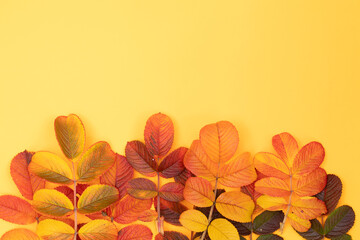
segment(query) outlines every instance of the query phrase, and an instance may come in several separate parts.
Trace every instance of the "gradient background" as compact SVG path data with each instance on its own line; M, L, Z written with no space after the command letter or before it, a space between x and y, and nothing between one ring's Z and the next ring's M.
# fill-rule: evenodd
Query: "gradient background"
M58 115L78 114L86 125L88 146L98 140L108 141L116 151L123 154L126 141L141 139L146 120L151 115L160 111L170 116L175 124L175 147L190 145L203 125L221 120L230 120L239 129L242 150L254 153L261 151L272 151L271 136L284 131L292 133L302 145L314 140L321 142L327 151L323 166L328 172L337 174L343 181L344 189L341 204L350 204L359 216L360 118L359 108L360 98L360 2L356 0L285 1L168 1L100 1L88 0L38 1L0 0L0 7L0 168L1 194L20 195L10 176L9 169L11 158L24 149L35 151L49 150L60 154L53 129L53 121ZM294 240L301 239L288 224L282 237ZM0 220L0 235L17 226ZM358 222L350 232L356 240L360 233Z

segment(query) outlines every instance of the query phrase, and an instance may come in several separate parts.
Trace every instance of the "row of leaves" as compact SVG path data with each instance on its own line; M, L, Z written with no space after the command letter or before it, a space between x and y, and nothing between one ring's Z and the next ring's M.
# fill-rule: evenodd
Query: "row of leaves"
M124 156L114 153L107 142L97 142L85 151L85 130L81 121L76 115L60 116L55 121L55 131L57 139L66 159L49 152L22 152L13 159L11 165L11 175L15 183L26 200L10 195L0 196L0 217L7 221L18 224L28 224L38 222L36 233L21 228L9 231L2 236L1 240L12 239L61 239L65 240L112 239L152 239L153 233L148 227L139 224L124 226L139 220L145 222L155 222L158 233L154 239L189 239L183 233L164 230L164 222L179 226L183 226L193 232L192 239L229 239L233 240L246 239L242 236L257 234L259 240L283 238L273 233L279 229L281 233L287 220L301 236L307 239L352 239L347 233L354 223L355 215L352 207L344 206L335 209L341 196L342 185L340 179L334 175L328 175L320 166L324 159L324 149L320 143L312 142L299 149L296 141L289 133L282 133L273 137L272 142L277 155L265 152L259 153L252 159L249 153L241 153L238 147L239 139L237 130L231 123L224 121L202 127L199 139L194 141L189 149L181 147L170 152L174 138L174 127L170 117L160 113L150 117L145 125L144 138L145 142L133 141L127 143ZM134 169L145 177L134 179ZM174 179L174 183L170 181L161 186L162 179ZM190 210L186 206L186 201L196 207ZM55 187L51 190L46 182L54 183ZM324 222L324 216L330 213L324 224L319 222ZM155 176L155 183L151 180Z

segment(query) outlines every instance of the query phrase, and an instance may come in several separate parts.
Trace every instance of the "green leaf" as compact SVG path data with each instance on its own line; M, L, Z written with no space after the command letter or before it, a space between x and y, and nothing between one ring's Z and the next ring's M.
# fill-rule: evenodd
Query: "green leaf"
M322 225L321 224L317 219L312 219L314 220L310 220L311 224L311 226L309 230L305 232L298 232L299 235L306 239L311 240L319 240L323 239L323 234L324 230Z
M257 238L257 240L283 240L283 238L277 235L273 234L269 234L265 235L262 235Z
M328 212L327 211L328 214L332 212L336 207L338 203L342 193L342 183L340 179L340 178L335 175L331 174L327 174L327 182L325 187L321 192L316 195L315 196L320 200L324 201Z
M151 180L144 178L135 178L137 179L133 179L128 182L128 188L127 190L129 195L133 196L134 198L141 199L151 199L158 195L157 188L155 184Z
M345 205L338 208L329 215L325 223L324 232L326 236L326 237L331 238L337 237L342 235L346 233L350 230L354 223L355 219L355 214L353 210L350 206Z
M346 234L340 236L339 237L331 238L331 240L352 240L352 237L350 235Z
M275 231L280 228L280 224L283 220L285 214L281 211L265 211L259 215L254 219L253 224L253 229L256 234L260 235L273 233Z

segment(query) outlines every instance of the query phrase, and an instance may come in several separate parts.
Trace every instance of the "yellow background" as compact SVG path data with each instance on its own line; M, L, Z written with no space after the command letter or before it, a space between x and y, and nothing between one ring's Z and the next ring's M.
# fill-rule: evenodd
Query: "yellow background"
M259 151L272 151L271 136L284 131L292 133L302 145L314 140L321 142L326 149L325 170L341 177L345 188L340 204L350 204L360 216L359 171L360 163L360 16L360 1L352 0L310 1L306 0L262 1L195 1L138 1L50 0L38 1L0 0L0 7L0 179L1 183L0 194L20 195L10 177L9 167L12 157L25 149L34 151L47 150L60 153L53 130L55 116L76 113L81 117L86 127L88 144L101 140L108 141L116 151L123 154L126 141L141 139L146 119L152 114L160 111L169 115L175 123L175 146L189 146L203 125L221 120L228 120L235 124L240 134L241 148L254 154ZM284 234L285 239L301 239L288 224ZM0 220L0 235L16 226ZM359 219L350 233L357 239L360 233Z

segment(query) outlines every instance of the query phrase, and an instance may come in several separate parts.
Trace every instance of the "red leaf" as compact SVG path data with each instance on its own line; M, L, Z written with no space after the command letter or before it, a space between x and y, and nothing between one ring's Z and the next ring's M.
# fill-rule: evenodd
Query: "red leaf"
M74 205L74 193L73 189L69 188L71 187L65 186L58 186L60 187L56 187L55 189L60 192L66 195ZM78 200L78 197L75 198Z
M144 211L150 209L152 204L152 200L148 199L149 200L139 200L128 195L120 201L115 207L112 214L114 218L114 220L118 223L124 224L128 224L137 220L138 216Z
M187 210L187 208L183 205L181 203L171 202L160 198L160 212L161 216L163 216L165 221L169 223L177 226L181 226L181 222L180 224L179 219L181 213ZM155 209L157 212L157 197L155 197L154 200Z
M139 141L132 141L127 143L125 151L126 155L126 158L129 164L137 171L147 176L155 176L156 174L157 165L155 160L153 159L143 143Z
M120 198L123 198L127 193L127 183L132 179L134 174L134 170L131 166L127 161L125 157L118 154L116 154L116 157L114 166L112 167L107 171L100 177L100 183L105 184L116 187L119 191L120 195Z
M143 225L137 224L133 225L131 225L121 229L119 232L117 240L151 240L153 235L150 229L147 227Z
M292 170L294 175L302 175L307 174L313 171L320 166L324 159L325 153L323 146L320 143L316 142L310 142L310 143L301 148L301 149L296 156L294 162Z
M299 178L296 185L294 184L296 187L293 189L296 194L301 197L304 196L312 196L322 191L324 188L326 184L327 175L324 169L320 168L317 168L317 169L306 175Z
M180 183L184 186L188 178L192 177L196 176L195 175L191 173L188 169L184 169L184 171L182 171L179 175L174 177L175 182Z
M144 178L136 178L129 181L127 190L128 194L135 198L140 199L151 199L158 195L157 189L157 186L151 180Z
M173 142L174 136L174 127L172 122L170 118L163 114L159 113L153 115L147 120L144 133L145 140L146 146L152 156L157 156L160 158L164 156L168 153L171 148Z
M160 172L160 175L165 178L169 178L178 176L185 168L183 162L184 157L188 149L184 147L180 147L172 152L167 156L165 158L160 164L158 168L158 172Z
M151 209L149 210L148 210L141 212L139 216L138 215L138 220L145 222L151 222L156 220L158 216L157 217L158 213L157 212Z
M189 238L183 234L178 232L172 231L166 231L165 230L164 235L158 234L156 235L155 240L189 240Z
M9 195L3 195L1 196L0 197L0 218L4 219L4 220L12 223L26 225L26 224L30 224L36 221L36 214L31 205L26 201L18 197Z
M28 169L28 165L30 164L32 156L36 153L32 152L29 152L25 150L25 151L18 154L13 158L11 163L10 170L12 178L17 186L21 194L26 198L30 200L33 200L33 195L36 191L40 189L45 188L45 180L34 175L29 173Z
M170 182L171 183L167 183L160 188L159 196L164 199L170 201L175 202L179 202L183 200L184 200L183 193L184 187L182 184L178 183Z

